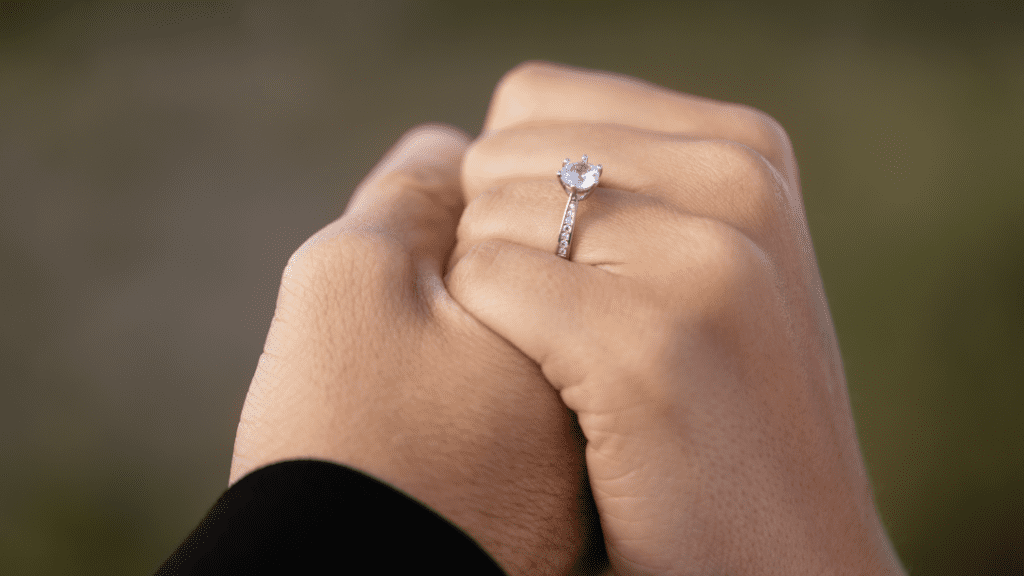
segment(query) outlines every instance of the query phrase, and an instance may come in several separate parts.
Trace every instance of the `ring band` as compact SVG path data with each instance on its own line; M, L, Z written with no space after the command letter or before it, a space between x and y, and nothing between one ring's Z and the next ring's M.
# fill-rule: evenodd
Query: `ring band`
M583 155L580 162L570 164L570 159L566 158L561 169L556 175L568 197L567 203L563 215L556 252L557 256L568 259L571 245L579 201L584 200L597 185L603 169L601 165L589 165L587 155Z
M576 210L579 198L574 194L570 194L564 211L561 232L560 232L556 254L563 258L568 258L568 254L571 243L575 221Z

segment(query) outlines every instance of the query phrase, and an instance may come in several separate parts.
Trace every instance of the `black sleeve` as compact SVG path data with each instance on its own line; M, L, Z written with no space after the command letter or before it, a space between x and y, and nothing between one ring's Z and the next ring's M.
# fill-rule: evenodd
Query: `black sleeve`
M390 574L443 573L505 576L499 566L478 544L458 528L422 504L382 482L353 469L323 461L299 460L279 463L254 471L229 488L216 502L202 521L157 571L156 575L301 574L367 573Z

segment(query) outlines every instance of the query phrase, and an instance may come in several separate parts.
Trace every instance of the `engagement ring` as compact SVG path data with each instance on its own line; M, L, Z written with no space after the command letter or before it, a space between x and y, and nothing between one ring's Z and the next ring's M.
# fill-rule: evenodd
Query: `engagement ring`
M573 233L578 203L587 197L597 185L602 172L602 165L592 165L588 163L588 157L584 154L581 161L576 163L570 163L570 159L566 158L561 169L557 174L558 180L568 196L568 200L563 216L556 254L561 257L568 259Z

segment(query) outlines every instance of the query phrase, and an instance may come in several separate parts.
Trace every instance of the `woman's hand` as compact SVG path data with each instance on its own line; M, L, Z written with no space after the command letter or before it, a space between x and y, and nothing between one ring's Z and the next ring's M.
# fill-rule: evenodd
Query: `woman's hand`
M526 64L510 72L496 89L483 134L468 150L461 175L468 205L461 221L447 284L454 298L482 322L534 359L577 417L587 440L586 464L615 574L893 574L902 573L878 519L855 433L840 356L807 229L794 158L787 136L773 120L755 110L674 93L626 78L543 64ZM570 262L554 255L565 197L554 176L563 158L585 154L604 167L600 185L580 206Z
M359 187L343 216L309 239L291 258L283 275L274 318L238 426L230 483L257 468L282 460L312 458L345 464L380 478L434 508L470 534L511 574L565 574L603 556L589 492L583 460L583 440L575 420L533 362L473 318L451 299L442 281L443 268L455 242L456 225L464 207L458 173L468 138L453 129L435 126L415 129L403 138Z

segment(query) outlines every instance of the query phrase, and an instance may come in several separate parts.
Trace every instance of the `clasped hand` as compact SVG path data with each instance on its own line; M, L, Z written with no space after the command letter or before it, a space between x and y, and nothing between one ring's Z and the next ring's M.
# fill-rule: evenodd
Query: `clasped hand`
M794 157L786 134L773 120L753 109L674 93L633 79L531 62L509 72L495 90L482 135L473 141L455 129L430 124L407 133L357 188L343 216L313 236L291 257L283 275L275 315L239 422L230 482L272 462L298 458L330 460L360 469L418 498L474 537L511 574L561 574L600 571L605 554L615 574L898 574L901 570L879 521L855 434L841 361L808 232ZM585 154L605 166L599 188L580 206L570 262L554 255L565 198L553 175L563 157Z

